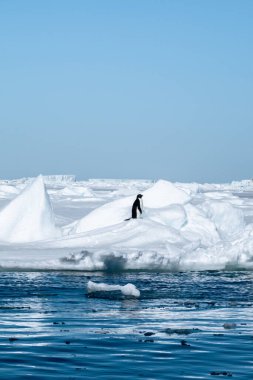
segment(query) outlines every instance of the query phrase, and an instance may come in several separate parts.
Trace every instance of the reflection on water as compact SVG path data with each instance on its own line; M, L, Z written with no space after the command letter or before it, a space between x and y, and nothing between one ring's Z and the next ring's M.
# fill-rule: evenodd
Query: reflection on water
M115 274L68 272L47 273L39 272L1 272L0 285L0 345L1 361L0 374L1 378L20 379L49 379L57 376L62 379L98 378L105 379L133 379L137 378L154 379L206 379L232 376L241 380L252 378L253 310L253 272L197 272L160 274L148 273L120 273ZM123 285L129 282L135 284L141 292L141 299L130 299L114 294L108 294L101 298L88 297L86 293L86 285L89 280Z

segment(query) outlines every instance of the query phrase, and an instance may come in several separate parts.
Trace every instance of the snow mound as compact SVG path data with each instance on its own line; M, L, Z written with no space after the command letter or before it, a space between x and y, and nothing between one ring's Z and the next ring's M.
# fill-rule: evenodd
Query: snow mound
M197 207L191 204L185 205L185 209L187 216L187 224L184 225L181 230L182 235L187 239L193 242L199 241L202 246L208 247L213 245L217 243L220 239L219 235L217 231L216 226L213 221L209 219L203 211Z
M136 195L120 199L106 204L96 209L80 220L74 223L68 228L66 229L70 234L86 232L101 228L115 225L123 221L131 216L131 208L137 194ZM143 192L143 197L144 211L148 216L149 209L166 207L176 203L177 204L184 204L190 200L190 196L182 190L178 189L176 186L169 182L164 180L160 180L149 189ZM171 210L164 211L160 218L161 223L164 224L164 221L172 222L173 214L177 220L175 224L183 225L185 220L185 215L182 209L179 211Z
M239 209L232 205L228 202L220 201L206 201L202 207L206 211L207 215L215 224L218 231L223 239L227 239L233 237L234 237L242 232L245 226L243 212Z
M48 195L45 188L42 176L39 176L30 184L14 199L0 212L0 240L8 242L27 242L50 239L59 236L59 230L55 227L54 216Z
M7 185L3 184L4 185L0 185L0 198L11 198L15 196L19 193L19 190L15 187L11 185Z
M178 204L174 204L167 207L158 209L152 209L148 210L145 214L146 215L152 220L162 224L165 225L169 226L176 229L179 229L184 226L187 222L187 215L183 206Z
M145 207L154 208L159 208L168 206L172 204L184 204L190 201L190 197L184 190L180 189L176 186L170 182L163 180L159 180L156 184L149 189L144 192L143 200Z
M89 281L87 285L88 294L89 293L97 292L110 291L121 291L122 295L136 297L136 298L140 297L140 292L136 287L136 286L130 283L127 284L123 286L117 285L110 285L103 283L95 283L91 281Z
M73 223L65 228L68 233L71 234L86 232L114 225L120 223L130 216L131 206L135 198L134 197L130 197L111 202L110 202L92 211L85 217Z

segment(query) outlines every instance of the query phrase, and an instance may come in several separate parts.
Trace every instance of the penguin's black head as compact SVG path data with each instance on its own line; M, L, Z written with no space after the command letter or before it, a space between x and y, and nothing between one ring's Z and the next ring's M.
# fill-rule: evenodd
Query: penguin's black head
M138 194L137 197L138 198L142 198L144 196L142 194Z

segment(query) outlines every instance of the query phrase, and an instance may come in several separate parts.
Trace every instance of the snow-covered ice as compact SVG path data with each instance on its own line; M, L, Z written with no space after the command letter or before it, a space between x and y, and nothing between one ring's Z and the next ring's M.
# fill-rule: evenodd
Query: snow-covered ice
M90 281L88 281L87 286L88 293L101 292L107 292L120 291L123 295L128 296L136 297L136 298L140 297L140 292L136 287L136 286L130 283L127 284L123 286L119 285L110 285L103 283L97 283Z
M42 176L40 176L30 184L7 205L4 209L0 211L0 241L5 241L14 243L23 242L27 242L50 239L58 237L60 234L60 230L55 225L54 220L54 216L50 201L45 188Z
M250 270L253 266L253 181L234 182L230 184L195 184L174 183L163 180L154 181L142 180L98 180L76 181L74 176L40 176L36 179L4 180L0 181L0 266L4 268L97 270L117 269L170 270L190 270L236 268L246 267ZM144 212L141 219L125 221L131 214L132 204L138 193L143 193Z

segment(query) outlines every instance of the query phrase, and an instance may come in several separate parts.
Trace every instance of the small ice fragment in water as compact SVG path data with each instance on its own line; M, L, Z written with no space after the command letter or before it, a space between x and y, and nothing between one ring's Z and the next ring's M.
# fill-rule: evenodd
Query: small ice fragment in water
M136 287L136 286L130 283L127 284L123 286L117 285L110 285L103 283L95 283L91 281L88 281L87 287L88 293L98 292L105 291L121 291L122 294L126 296L140 297L140 292Z

